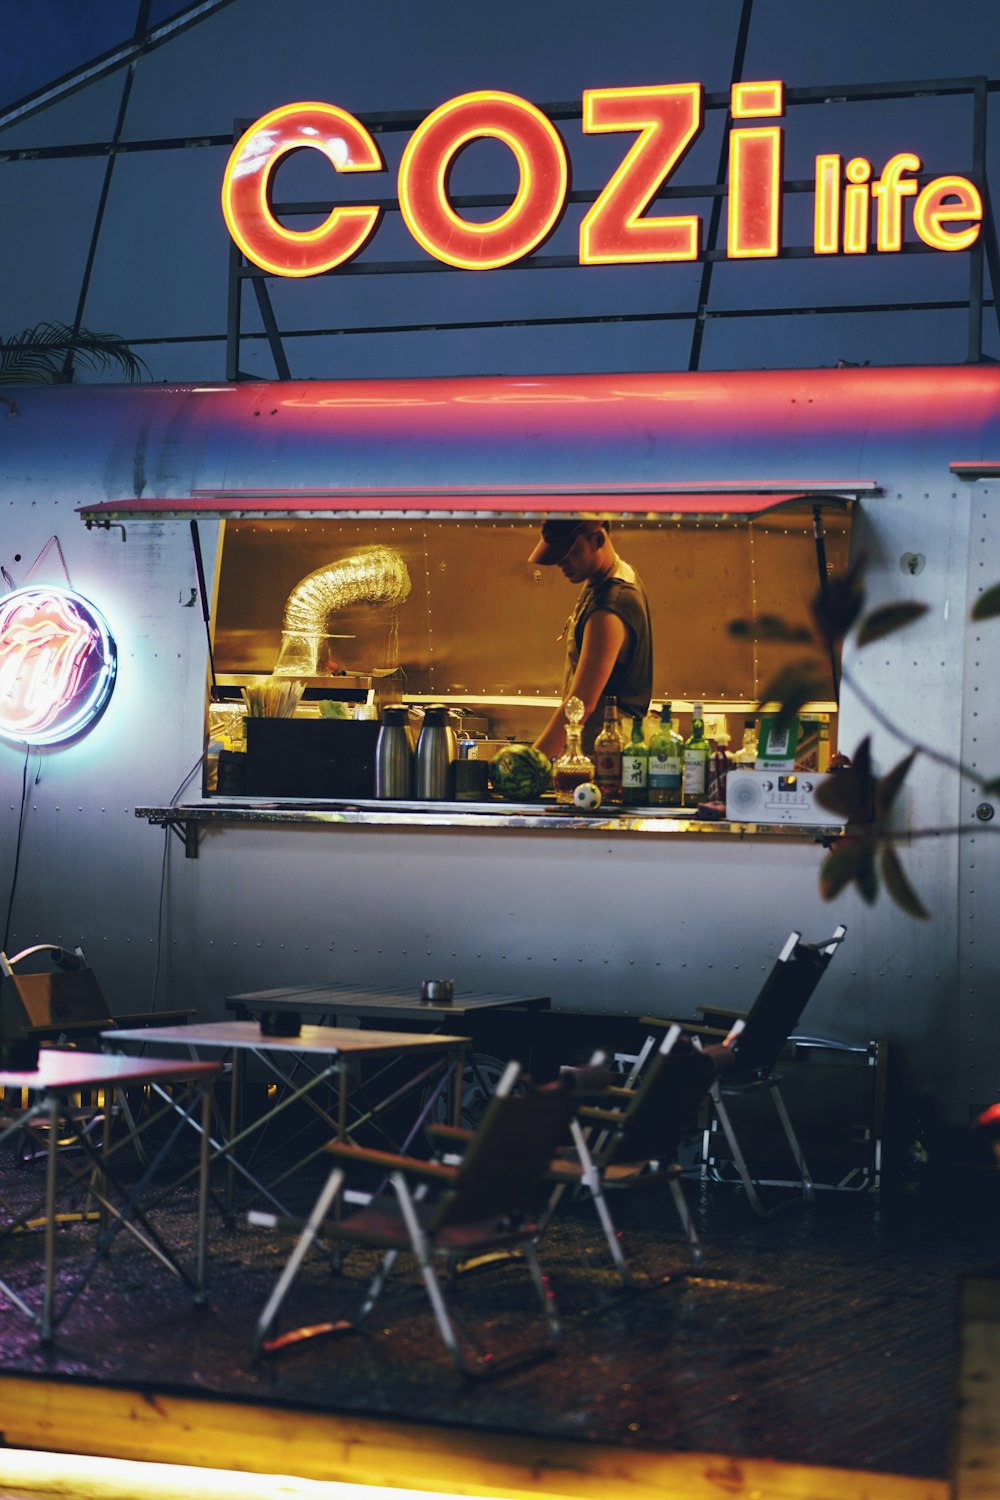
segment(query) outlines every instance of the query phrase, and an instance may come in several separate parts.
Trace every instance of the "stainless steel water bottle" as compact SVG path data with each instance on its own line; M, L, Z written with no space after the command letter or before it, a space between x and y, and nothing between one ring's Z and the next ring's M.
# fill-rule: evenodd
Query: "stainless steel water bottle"
M405 800L413 797L413 755L407 731L409 711L405 705L390 705L384 709L376 745L375 788L376 798Z
M453 764L457 757L457 740L449 720L449 710L440 704L427 707L417 745L415 767L415 797L420 800L452 800L454 796L454 775Z

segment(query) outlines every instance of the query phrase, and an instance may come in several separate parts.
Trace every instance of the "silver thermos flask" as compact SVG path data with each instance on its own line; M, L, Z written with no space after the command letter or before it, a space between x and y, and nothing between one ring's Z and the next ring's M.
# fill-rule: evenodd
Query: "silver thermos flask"
M415 798L422 800L454 800L454 773L453 764L457 757L457 743L455 734L449 722L449 710L444 706L434 705L426 708L422 727L417 745L415 765Z
M407 731L409 711L405 705L391 705L384 709L376 745L375 798L407 800L413 796L413 753Z

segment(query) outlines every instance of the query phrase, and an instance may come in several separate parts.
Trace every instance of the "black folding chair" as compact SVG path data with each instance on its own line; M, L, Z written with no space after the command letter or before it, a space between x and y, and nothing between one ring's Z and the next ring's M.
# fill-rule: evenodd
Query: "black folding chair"
M677 1161L679 1143L716 1077L716 1058L683 1039L679 1024L670 1027L627 1086L616 1085L596 1068L562 1069L563 1087L591 1094L597 1102L581 1106L571 1124L573 1149L560 1151L550 1164L548 1176L556 1184L538 1229L545 1230L568 1187L584 1186L592 1198L615 1267L626 1285L634 1280L608 1206L607 1191L632 1189L664 1180L673 1198L693 1266L700 1267L703 1252L681 1183L682 1168Z
M817 945L802 942L800 933L792 931L749 1011L744 1017L708 1006L701 1008L707 1024L682 1023L709 1055L728 1052L732 1059L708 1089L710 1106L725 1136L734 1164L754 1213L766 1215L758 1190L761 1181L750 1170L726 1101L766 1089L772 1101L793 1158L805 1200L814 1197L814 1184L798 1139L781 1095L781 1077L774 1067L846 932L846 927L838 926L830 939ZM670 1027L676 1023L649 1016L642 1023L658 1027ZM711 1020L728 1020L728 1030L708 1024ZM707 1135L713 1125L708 1121L704 1159L708 1158ZM704 1038L721 1038L721 1044L711 1039L706 1048Z
M469 1376L488 1375L551 1351L559 1340L560 1326L554 1298L544 1279L533 1243L538 1230L531 1214L533 1196L570 1124L576 1104L571 1093L557 1084L514 1094L521 1065L509 1063L478 1127L470 1133L460 1160L454 1163L411 1158L334 1141L327 1148L338 1159L307 1220L256 1326L255 1349L268 1355L317 1335L340 1333L357 1328L374 1307L401 1251L411 1250L416 1257L441 1336L458 1371ZM527 1264L548 1328L547 1345L499 1359L482 1353L472 1359L464 1352L433 1261L453 1262L518 1248ZM381 1249L385 1253L354 1315L272 1336L272 1326L309 1250L319 1237ZM344 1189L348 1172L363 1167L387 1174L381 1187L357 1209ZM280 1227L283 1221L270 1213L250 1212L249 1222L266 1227Z

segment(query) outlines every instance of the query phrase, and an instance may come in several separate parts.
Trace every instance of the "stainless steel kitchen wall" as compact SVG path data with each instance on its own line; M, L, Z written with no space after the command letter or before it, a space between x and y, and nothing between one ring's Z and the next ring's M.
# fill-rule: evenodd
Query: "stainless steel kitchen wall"
M448 521L331 518L327 520L227 521L221 554L215 633L216 668L221 672L271 672L278 654L285 599L302 576L370 544L393 548L405 562L412 586L406 602L391 608L360 604L335 611L329 618L330 648L345 672L369 673L383 662L388 631L398 630L398 692L463 697L559 694L562 683L565 624L579 593L556 568L533 568L526 561L538 536L537 524L507 519ZM696 521L656 517L614 523L613 544L642 576L650 603L654 648L654 697L704 701L741 700L752 706L782 659L782 648L772 642L730 637L727 622L764 613L782 614L800 628L808 622L808 606L819 586L811 509L806 506L749 520L724 518ZM851 518L844 511L824 512L828 566L837 573L846 565ZM820 696L833 697L832 681Z
M993 1093L1000 1066L1000 1034L995 1026L997 842L982 781L996 773L995 621L971 627L967 607L1000 573L1000 538L993 516L996 482L956 480L949 463L996 456L1000 377L986 369L926 372L927 405L907 414L894 394L915 372L842 371L815 399L819 431L827 400L855 412L823 450L833 473L871 476L880 491L857 502L851 547L867 554L867 608L902 599L927 602L927 613L897 637L845 652L840 743L850 751L868 733L879 770L898 763L915 735L946 756L958 750L975 773L966 780L942 760L919 756L898 809L899 857L932 914L925 923L904 915L882 893L870 908L850 892L825 905L816 888L823 849L808 838L544 836L529 830L240 829L206 832L197 859L185 859L181 840L136 818L135 807L191 800L202 753L208 653L188 521L124 518L87 530L75 507L128 495L127 478L145 451L178 496L197 487L212 440L209 394L183 438L175 408L192 409L190 392L16 391L17 416L0 419L0 561L13 581L65 581L56 536L72 583L105 612L119 641L120 669L112 703L92 731L66 747L28 751L0 742L0 896L10 904L10 948L47 940L84 945L117 1007L191 1004L205 1017L218 1016L233 991L331 978L410 985L437 971L477 988L545 992L561 1007L691 1010L708 999L742 1005L791 927L817 938L846 921L848 940L810 1009L807 1029L849 1040L885 1035L897 1043L916 1086L956 1120ZM747 475L769 476L802 457L778 430L788 408L774 406L776 440L730 444L729 457ZM202 519L198 526L211 580L222 522ZM705 450L702 469L722 472L723 455ZM273 592L280 613L285 580Z

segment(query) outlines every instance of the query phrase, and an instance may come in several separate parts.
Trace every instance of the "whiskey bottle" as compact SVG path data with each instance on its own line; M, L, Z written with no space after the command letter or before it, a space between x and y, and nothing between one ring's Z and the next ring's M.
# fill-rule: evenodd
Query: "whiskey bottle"
M610 695L605 698L603 726L594 743L595 782L600 789L603 803L622 803L622 766L623 754L616 697Z

